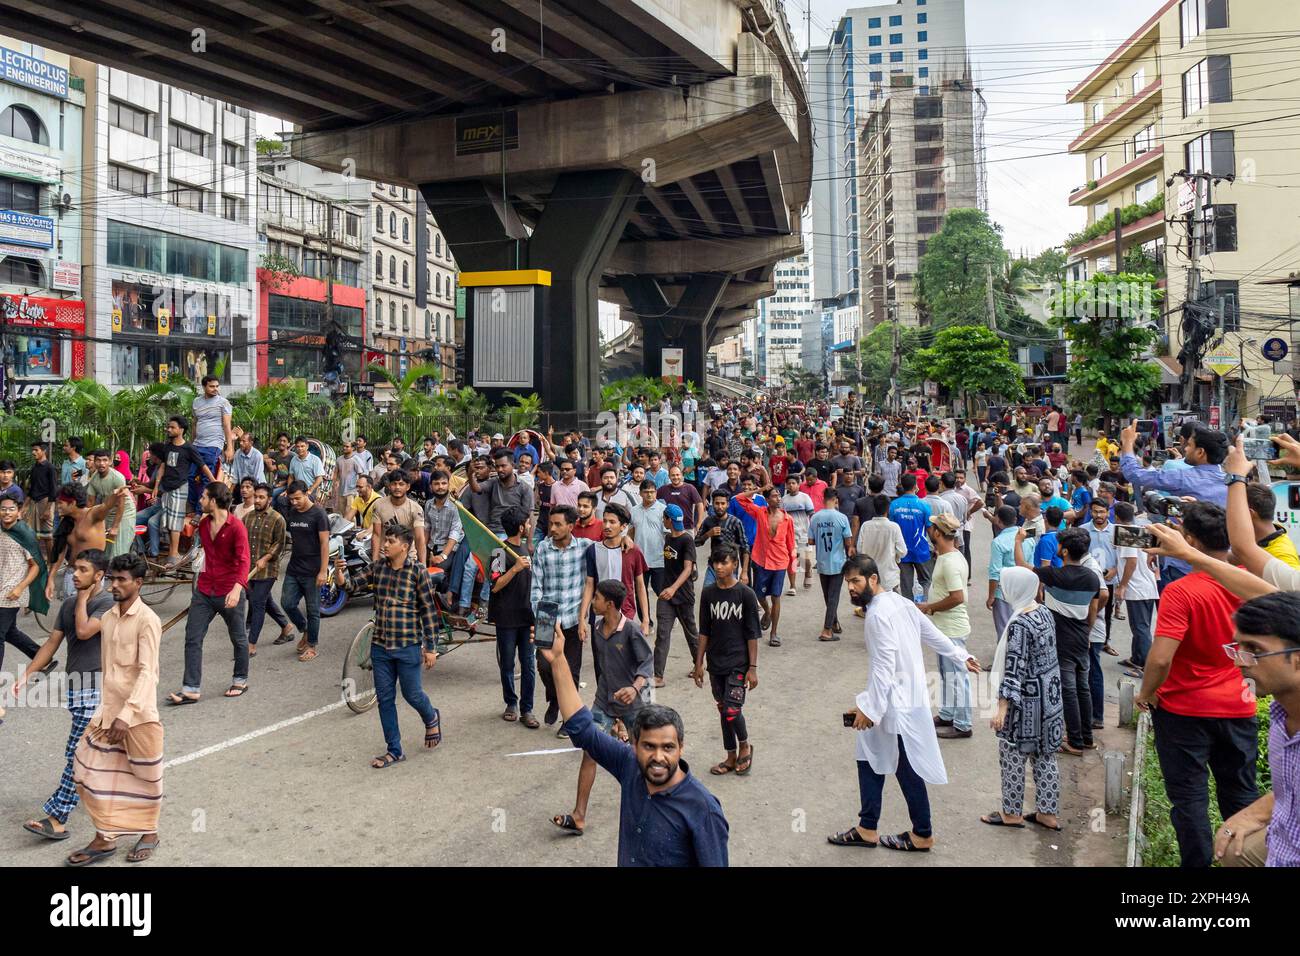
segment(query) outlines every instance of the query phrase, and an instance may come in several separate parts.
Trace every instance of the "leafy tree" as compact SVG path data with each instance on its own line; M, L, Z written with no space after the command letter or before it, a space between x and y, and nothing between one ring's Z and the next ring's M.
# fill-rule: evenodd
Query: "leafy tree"
M991 268L995 276L1000 274L1008 257L1002 242L1001 227L990 221L986 213L977 209L955 209L947 214L942 229L928 241L926 254L921 259L917 274L916 289L919 305L934 326L982 324L987 319L986 290L987 270Z
M1050 305L1056 324L1063 329L1070 344L1071 360L1068 372L1071 405L1089 415L1128 417L1142 410L1151 400L1159 385L1159 370L1144 357L1155 342L1163 292L1155 286L1155 278L1148 274L1122 273L1118 275L1099 274L1083 282L1068 283Z
M786 375L791 395L795 400L809 400L824 397L822 374L818 371L813 371L796 366L786 368Z
M432 363L421 363L409 366L405 374L399 378L383 365L372 363L367 367L371 374L393 387L397 413L403 416L428 414L433 410L435 403L432 398L422 386L421 380L427 378L437 381L441 378L441 367Z
M960 325L943 329L935 335L934 345L917 353L915 361L917 367L928 378L960 394L964 405L972 392L989 394L1009 400L1017 400L1025 396L1022 369L1010 359L1007 342L993 331L978 325Z
M1028 261L1028 269L1039 282L1060 284L1064 281L1065 269L1068 258L1064 250L1060 247L1052 247L1043 251Z
M863 392L863 397L873 402L883 404L889 389L893 352L895 322L883 322L872 329L858 342L858 355L861 373L851 354L842 358L842 378ZM899 374L899 387L907 387L919 383L922 377L914 366L913 358L919 347L918 330L900 323L898 330L900 359Z

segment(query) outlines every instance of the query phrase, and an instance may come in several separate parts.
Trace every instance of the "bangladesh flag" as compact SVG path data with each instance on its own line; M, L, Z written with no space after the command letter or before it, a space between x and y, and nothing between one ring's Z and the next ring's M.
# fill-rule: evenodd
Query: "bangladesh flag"
M483 581L492 581L506 570L506 557L519 558L509 545L491 531L460 503L455 502L460 514L464 536L464 545L469 548L470 555Z

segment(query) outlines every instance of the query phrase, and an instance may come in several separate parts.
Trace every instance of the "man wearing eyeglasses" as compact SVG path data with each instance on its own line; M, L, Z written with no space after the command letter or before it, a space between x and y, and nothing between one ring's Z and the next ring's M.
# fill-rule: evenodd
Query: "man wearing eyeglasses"
M1242 601L1207 571L1197 570L1167 585L1160 598L1155 635L1136 702L1141 709L1150 711L1157 753L1171 805L1171 820L1178 841L1182 867L1207 868L1213 861L1214 837L1209 818L1208 773L1214 774L1219 808L1226 819L1254 804L1259 797L1256 785L1257 728L1255 695L1222 649L1235 635L1233 616ZM1192 550L1226 563L1229 551L1227 516L1220 506L1199 501L1185 504L1180 532Z
M578 463L569 458L563 458L558 461L559 479L551 485L551 507L576 507L579 495L590 490L589 485L578 476Z

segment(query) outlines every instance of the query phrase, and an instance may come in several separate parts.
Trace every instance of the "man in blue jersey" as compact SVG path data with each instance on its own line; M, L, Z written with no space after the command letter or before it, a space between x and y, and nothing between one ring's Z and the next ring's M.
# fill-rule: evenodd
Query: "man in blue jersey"
M889 506L889 519L899 525L908 548L907 553L899 563L901 591L905 597L914 597L917 579L923 594L927 597L931 578L930 545L927 531L932 512L928 504L916 496L916 476L907 472L900 477L898 485L900 494Z

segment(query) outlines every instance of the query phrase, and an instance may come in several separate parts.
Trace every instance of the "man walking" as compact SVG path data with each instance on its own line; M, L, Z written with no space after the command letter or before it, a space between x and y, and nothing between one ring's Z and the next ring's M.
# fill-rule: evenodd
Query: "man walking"
M163 794L163 730L156 705L161 624L156 614L139 597L139 590L149 568L138 554L117 555L109 564L110 588L115 605L101 619L102 670L101 703L78 744L74 758L74 783L97 832L93 842L66 858L69 866L82 866L112 855L117 849L116 840L121 835L142 834L127 858L128 863L148 860L159 845L158 826Z
M966 604L966 586L969 570L959 546L960 523L953 515L942 514L931 519L929 537L936 556L929 600L919 606L923 614L931 617L936 628L956 645L965 651L971 630ZM973 732L970 679L966 669L957 666L948 658L940 655L938 659L942 685L941 707L934 720L939 738L970 738Z
M185 642L185 669L181 691L168 695L169 705L195 704L200 698L203 642L212 619L217 615L224 619L234 651L234 672L231 685L225 693L227 699L242 696L248 690L249 653L246 626L246 596L250 563L249 543L246 528L230 511L231 495L229 488L221 482L210 482L199 501L205 516L200 519L198 533L204 556L204 566L198 577L186 621Z
M825 494L825 507L813 515L808 531L809 538L815 550L817 569L825 605L824 621L819 640L826 642L838 641L841 628L838 619L838 608L843 581L842 574L845 561L855 553L849 522L838 509L838 491L828 488ZM866 526L869 521L860 526L859 534Z
M171 416L166 425L167 442L164 449L163 465L158 471L153 495L162 512L161 526L170 534L170 547L167 567L172 568L180 562L179 545L181 532L184 528L189 500L187 490L191 472L197 468L205 484L215 480L215 476L195 447L184 439L190 425L183 416Z
M566 671L576 675L581 673L583 643L579 639L578 626L585 580L585 552L593 542L573 536L573 527L577 520L577 510L569 505L553 506L550 513L550 534L537 547L532 561L531 602L535 617L542 601L553 607L557 625L569 640L562 644L567 661ZM544 716L544 724L553 726L561 712L550 658L544 654L537 667L546 693L548 706ZM556 735L563 737L566 731L562 726Z
M520 721L527 729L536 729L541 725L533 713L536 676L535 649L531 635L534 619L530 596L532 575L526 533L528 516L512 508L503 514L501 520L507 533L506 542L510 547L509 551L502 549L504 568L493 582L490 600L489 618L495 626L497 655L505 707L501 717L508 722ZM517 656L521 672L518 692L515 688L514 666Z
M369 586L375 594L375 615L370 651L378 707L386 746L385 753L372 759L371 768L383 770L405 760L396 705L396 693L399 682L404 699L417 711L425 728L424 746L430 750L441 744L440 714L422 688L421 663L426 671L436 664L437 603L430 577L422 566L409 560L414 537L409 529L395 522L387 527L383 544L384 560L367 566L349 585L345 561L338 559L335 564L336 582L345 587Z
M228 463L233 461L235 453L235 444L232 427L232 417L233 409L229 401L220 395L220 381L216 376L209 375L202 378L202 394L194 399L192 407L195 428L193 446L207 470L206 476L202 476L190 486L189 505L196 511L201 495L208 482L213 480L222 458ZM238 488L238 478L233 485Z
M692 535L685 530L684 513L678 505L667 505L664 514L665 537L664 550L664 571L665 587L659 593L655 615L657 628L654 652L654 687L662 687L673 626L680 619L692 660L691 679L695 676L694 661L698 655L698 634L696 626L694 582L696 578L696 549Z
M931 580L930 548L927 530L932 513L930 505L916 496L916 476L908 472L901 477L899 483L900 495L890 505L888 511L889 519L899 526L908 549L900 564L900 581L903 595L919 603L926 598Z
M251 566L249 577L247 629L250 657L256 655L256 648L265 617L268 613L281 628L281 633L272 644L280 645L293 640L294 628L274 597L273 586L279 576L279 564L283 551L287 527L285 520L271 505L272 486L263 481L256 484L253 495L253 510L246 515L245 526L248 537Z
M286 523L292 550L281 592L281 604L289 619L303 636L297 645L300 662L310 662L316 658L320 624L320 590L329 579L329 521L321 507L313 503L304 482L296 480L290 483L287 495L290 509ZM299 603L305 601L306 617L299 609Z
M752 767L753 750L742 709L748 693L757 687L757 648L761 632L758 600L752 589L738 581L739 559L733 548L714 548L709 561L716 582L704 588L701 603L699 640L694 669L696 687L702 687L706 669L711 690L720 715L723 743L727 758L711 768L710 773L719 776L734 772L738 775L747 775Z

